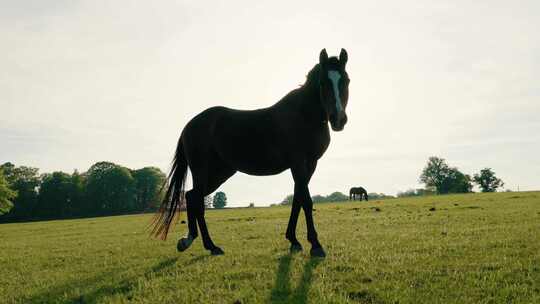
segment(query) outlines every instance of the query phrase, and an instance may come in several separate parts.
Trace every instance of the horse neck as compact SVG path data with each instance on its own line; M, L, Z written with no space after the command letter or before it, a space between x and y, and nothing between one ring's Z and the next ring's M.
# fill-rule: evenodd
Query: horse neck
M299 102L301 111L305 117L309 120L319 124L326 120L326 116L320 98L320 94L318 85L307 84L300 88L299 97L300 95Z
M292 111L298 112L308 124L323 125L327 118L320 99L319 76L319 69L317 64L309 73L306 82L300 87L292 91L284 97L276 104L272 108L276 109L277 111L290 113Z

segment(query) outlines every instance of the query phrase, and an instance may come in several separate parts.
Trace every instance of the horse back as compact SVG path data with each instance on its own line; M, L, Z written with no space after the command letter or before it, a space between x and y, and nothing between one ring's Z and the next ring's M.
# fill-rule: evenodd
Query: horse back
M188 143L185 148L193 150L190 154L208 153L231 168L251 175L270 175L279 173L287 169L287 164L278 143L278 134L271 111L267 109L252 110L248 111L232 109L224 107L212 107L202 112L191 120L186 126L182 135Z

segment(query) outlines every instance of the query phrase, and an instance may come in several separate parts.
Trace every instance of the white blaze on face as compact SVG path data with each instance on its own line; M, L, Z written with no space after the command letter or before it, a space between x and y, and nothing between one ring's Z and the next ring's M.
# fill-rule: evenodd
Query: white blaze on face
M330 70L329 72L328 70L328 77L332 82L334 94L335 95L336 105L337 114L339 114L343 111L342 107L340 95L338 87L339 79L340 81L341 76L339 72L334 70Z

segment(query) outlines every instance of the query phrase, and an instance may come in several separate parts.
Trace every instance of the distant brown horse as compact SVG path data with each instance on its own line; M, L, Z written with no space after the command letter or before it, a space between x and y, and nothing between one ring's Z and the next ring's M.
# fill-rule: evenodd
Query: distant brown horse
M367 202L368 200L368 195L366 190L362 187L352 187L349 192L350 196L349 199L352 200L356 200L358 194L360 200L361 202L363 197Z

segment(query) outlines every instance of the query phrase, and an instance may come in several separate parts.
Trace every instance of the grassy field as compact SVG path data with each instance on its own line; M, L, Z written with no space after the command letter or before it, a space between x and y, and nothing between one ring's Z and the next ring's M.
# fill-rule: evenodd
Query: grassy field
M310 259L303 218L299 223L299 238L304 246L304 252L290 255L284 234L290 210L286 207L259 208L207 211L207 219L214 241L226 251L224 256L210 257L199 238L189 250L181 254L176 252L177 235L185 233L186 225L178 224L172 236L165 242L149 238L145 228L150 220L151 215L138 215L0 225L0 303L345 303L540 303L540 192L475 194L316 205L315 218L321 242L326 247L327 259Z

